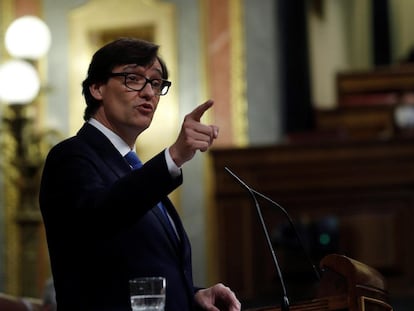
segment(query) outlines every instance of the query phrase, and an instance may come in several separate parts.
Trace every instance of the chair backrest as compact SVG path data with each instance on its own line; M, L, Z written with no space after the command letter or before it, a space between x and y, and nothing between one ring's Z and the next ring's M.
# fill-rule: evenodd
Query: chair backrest
M17 297L3 293L0 293L0 310L3 311L41 311L42 309L42 304L40 299L30 298Z

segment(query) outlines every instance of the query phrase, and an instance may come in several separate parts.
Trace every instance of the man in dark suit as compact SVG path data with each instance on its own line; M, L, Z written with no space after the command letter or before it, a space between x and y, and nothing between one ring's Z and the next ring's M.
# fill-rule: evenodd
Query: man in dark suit
M202 116L214 103L209 101L197 107L185 117L176 142L144 164L130 162L129 157L134 150L137 137L149 127L161 96L166 94L171 84L168 80L167 68L158 54L158 46L141 40L123 38L107 44L95 53L90 64L87 77L83 83L83 93L87 104L84 115L85 123L76 135L56 145L48 155L43 172L40 194L40 206L45 225L55 289L58 311L71 311L104 310L124 311L131 310L128 283L130 279L141 276L164 276L167 284L165 311L206 310L240 310L240 303L229 288L221 284L201 289L193 286L190 243L177 213L167 196L183 182L181 166L192 158L197 150L206 151L217 137L219 128L199 122Z

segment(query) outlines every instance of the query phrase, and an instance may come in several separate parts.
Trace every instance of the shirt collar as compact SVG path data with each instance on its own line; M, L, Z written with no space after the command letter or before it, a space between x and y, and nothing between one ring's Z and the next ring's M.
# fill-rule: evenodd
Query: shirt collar
M119 136L100 122L93 118L88 119L88 123L95 127L105 135L111 142L114 146L120 153L124 157L131 149L125 141Z

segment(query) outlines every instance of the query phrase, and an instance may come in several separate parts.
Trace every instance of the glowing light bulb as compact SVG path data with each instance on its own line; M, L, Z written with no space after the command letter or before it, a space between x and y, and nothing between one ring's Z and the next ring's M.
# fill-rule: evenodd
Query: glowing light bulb
M13 104L25 104L34 100L38 94L40 89L40 81L36 69L28 62L21 60L11 60L0 65L0 100Z
M10 55L16 58L20 58L33 60L38 59L46 54L50 47L51 41L51 35L48 27L39 17L27 15L14 20L10 25L6 31L5 38L5 46Z

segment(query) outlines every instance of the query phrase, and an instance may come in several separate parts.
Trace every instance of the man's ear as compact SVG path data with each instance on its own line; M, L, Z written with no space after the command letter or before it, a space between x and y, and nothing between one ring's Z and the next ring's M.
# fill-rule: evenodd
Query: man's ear
M98 100L102 100L102 96L101 89L102 84L92 84L89 88L91 94L94 98Z

